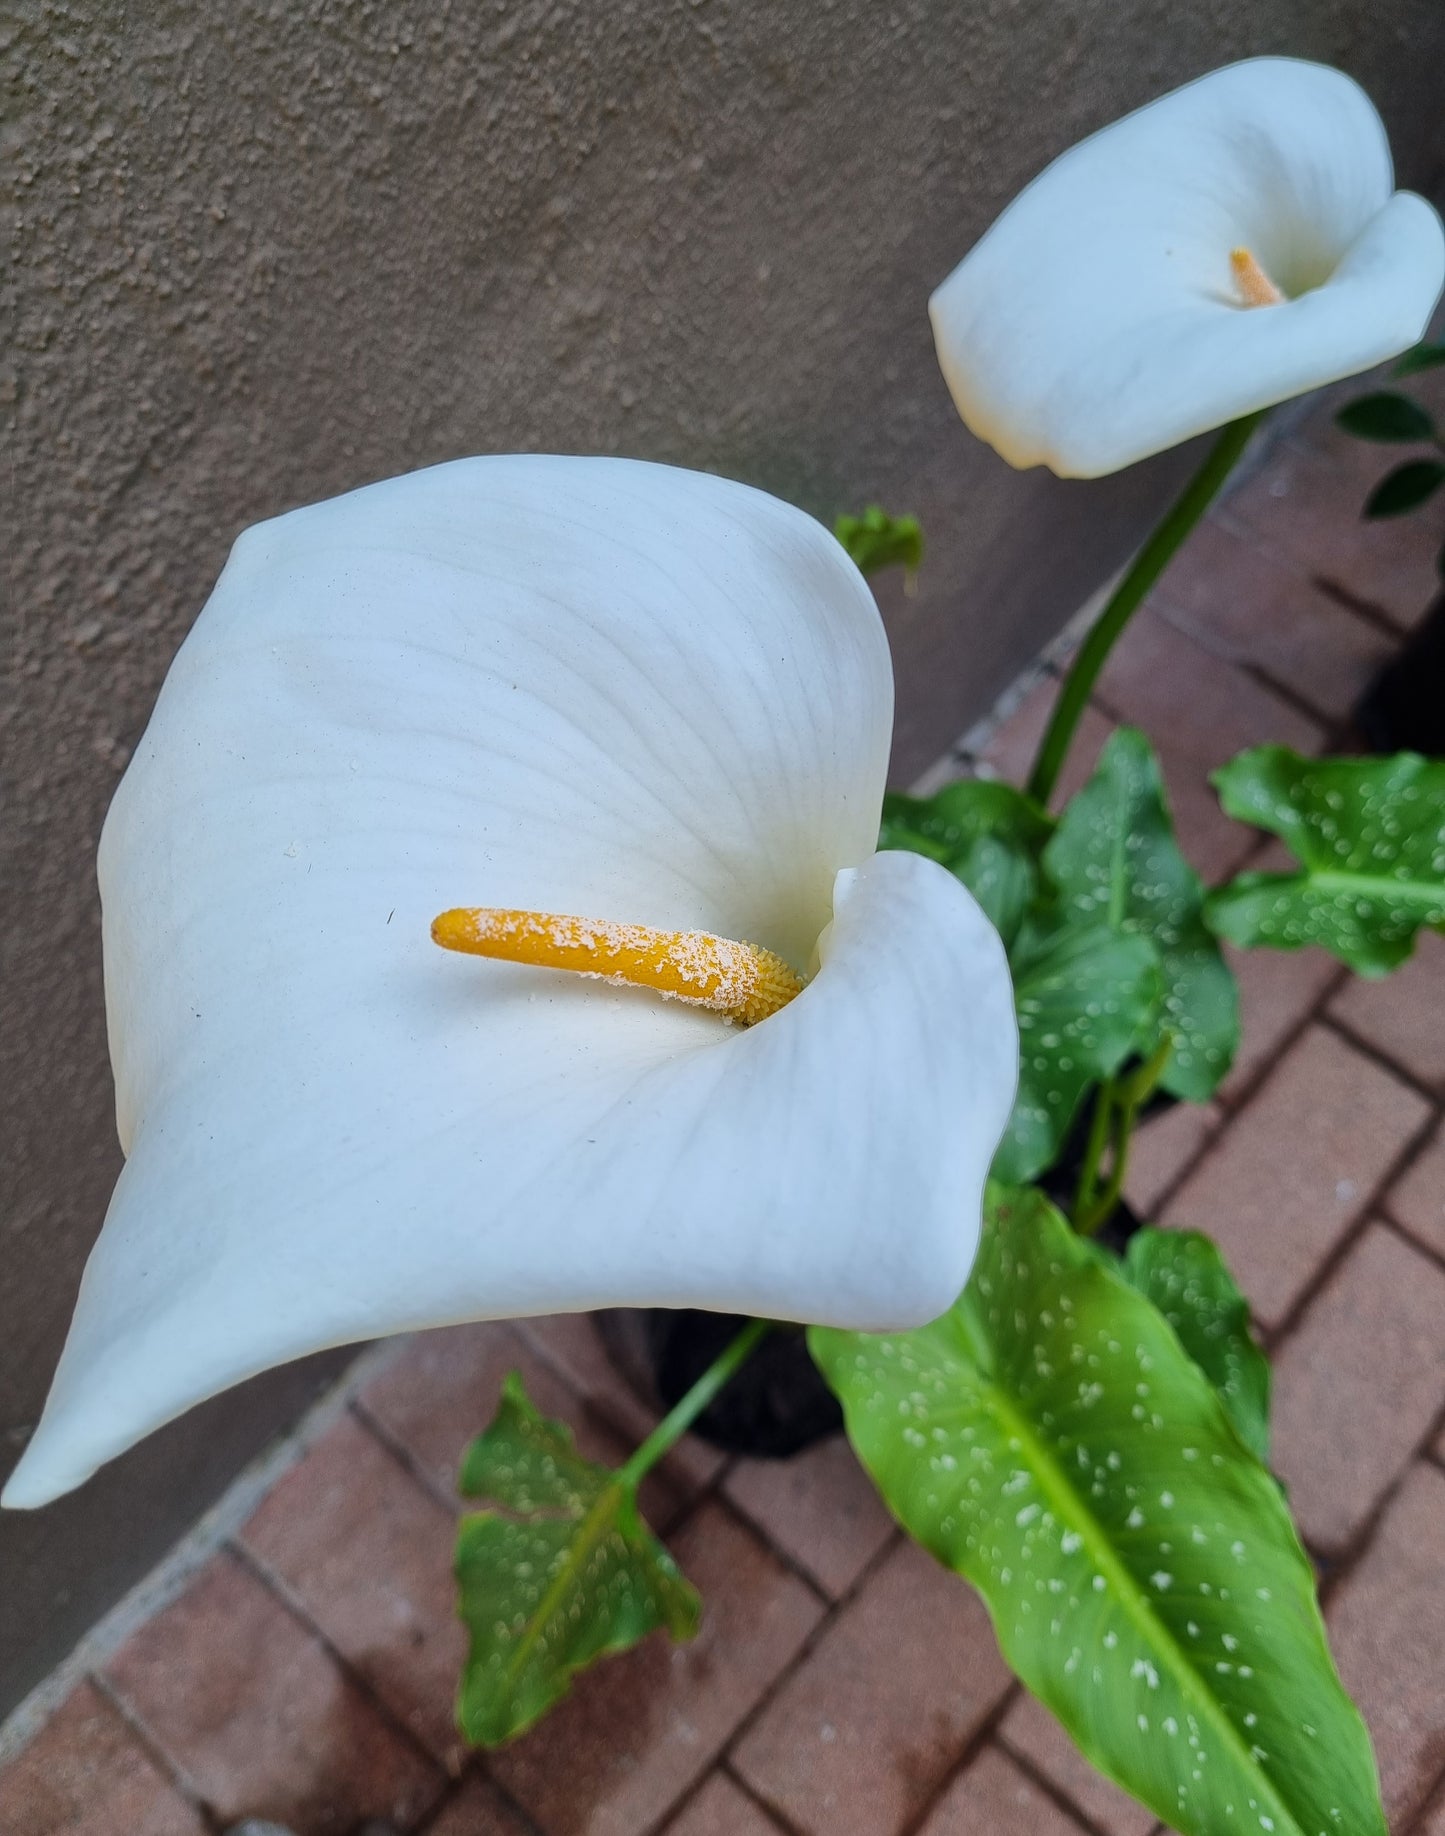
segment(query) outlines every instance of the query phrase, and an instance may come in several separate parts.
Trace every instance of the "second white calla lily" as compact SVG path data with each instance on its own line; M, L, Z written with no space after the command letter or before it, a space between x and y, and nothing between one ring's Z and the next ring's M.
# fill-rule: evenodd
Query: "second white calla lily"
M124 1166L43 1419L4 1495L7 1505L41 1505L181 1410L261 1369L323 1347L441 1323L626 1303L700 1306L864 1328L914 1325L944 1310L968 1275L984 1179L1014 1095L1017 1034L1000 942L959 882L927 859L874 852L891 728L892 670L869 589L818 523L761 493L711 477L624 461L500 457L448 464L282 517L245 534L172 670L109 816L100 850L107 994ZM438 913L478 905L712 933L765 947L811 978L796 999L751 1028L637 989L438 950L428 932Z
M1389 146L1379 116L1360 87L1335 69L1296 60L1262 57L1218 70L1107 127L1061 156L1022 192L933 295L930 310L942 370L966 425L1016 467L1044 464L1063 476L1107 474L1210 429L1382 362L1420 339L1445 281L1445 237L1433 206L1414 194L1395 191Z

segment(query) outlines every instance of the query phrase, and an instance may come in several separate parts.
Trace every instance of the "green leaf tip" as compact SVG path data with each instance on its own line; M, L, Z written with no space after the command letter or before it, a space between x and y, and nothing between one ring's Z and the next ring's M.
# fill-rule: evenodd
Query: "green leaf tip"
M1422 342L1404 353L1394 364L1392 373L1399 378L1425 371L1445 364L1445 342Z
M1445 764L1410 752L1380 759L1302 757L1283 747L1260 747L1242 754L1212 776L1227 814L1279 836L1300 864L1295 873L1246 873L1211 893L1204 912L1212 931L1238 945L1289 950L1317 944L1366 977L1383 976L1410 956L1419 929L1445 930Z
M465 1454L458 1486L465 1496L488 1499L494 1507L463 1517L454 1556L460 1615L471 1637L457 1705L458 1724L469 1742L492 1747L519 1735L566 1693L576 1672L606 1654L626 1649L660 1626L675 1639L691 1638L698 1626L700 1598L638 1514L634 1487L578 1454L570 1428L539 1414L515 1372L505 1379L495 1419Z
M1445 482L1445 463L1432 459L1420 459L1406 462L1387 473L1366 500L1363 515L1368 519L1376 520L1407 514L1429 500Z
M1269 1836L1386 1836L1375 1771L1363 1723L1341 1688L1328 1653L1311 1570L1275 1482L1244 1445L1220 1399L1162 1314L1078 1237L1040 1193L990 1189L983 1242L971 1283L949 1314L917 1332L878 1336L813 1328L812 1353L843 1403L849 1438L895 1514L913 1537L982 1592L1006 1657L1027 1686L1062 1721L1091 1762L1184 1836L1263 1831Z
M924 549L921 525L916 515L892 516L879 505L870 505L860 514L839 514L835 521L834 535L863 574L868 576L894 565L904 566L906 582L911 583L922 563Z
M1268 1460L1271 1375L1267 1358L1251 1334L1249 1308L1214 1243L1201 1232L1143 1227L1130 1238L1118 1269L1131 1286L1149 1299L1174 1330L1184 1350L1212 1384L1244 1445L1263 1463Z
M1394 391L1382 391L1363 396L1343 406L1335 416L1336 424L1343 430L1359 438L1386 443L1415 443L1432 440L1436 434L1431 416L1411 398Z

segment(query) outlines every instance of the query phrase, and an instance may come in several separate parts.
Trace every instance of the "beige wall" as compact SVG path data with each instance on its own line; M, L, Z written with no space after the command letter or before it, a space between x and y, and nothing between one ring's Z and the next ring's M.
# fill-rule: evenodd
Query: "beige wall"
M982 0L555 0L551 3L106 5L20 3L5 43L4 135L17 179L6 286L5 655L15 674L4 712L4 1213L0 1225L0 1473L34 1422L117 1164L104 1045L92 854L104 809L169 660L242 526L287 506L460 453L518 448L625 452L706 466L763 484L825 515L874 495L923 515L932 546L919 598L886 597L901 678L898 773L906 778L950 740L1123 553L1168 482L1169 466L1090 488L1012 474L962 433L936 373L924 311L926 294L1018 185L1079 134L1196 72L1252 50L1287 50L1340 62L1367 82L1390 121L1405 178L1437 182L1445 13L1433 0L1100 0L1068 5ZM36 1677L315 1382L307 1371L282 1374L197 1414L41 1517L0 1519L0 1706Z

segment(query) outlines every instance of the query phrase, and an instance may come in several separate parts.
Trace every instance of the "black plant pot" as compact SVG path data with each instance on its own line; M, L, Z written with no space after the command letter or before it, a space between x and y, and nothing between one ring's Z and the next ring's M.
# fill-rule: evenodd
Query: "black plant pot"
M1408 749L1433 758L1445 758L1445 593L1441 595L1396 657L1380 671L1355 708L1355 719L1372 753L1387 755Z
M782 1459L842 1430L842 1410L809 1356L803 1327L776 1325L696 1423L694 1432L724 1450ZM634 1389L651 1406L663 1411L678 1401L748 1322L744 1316L695 1310L613 1309L595 1315L601 1336L613 1360Z

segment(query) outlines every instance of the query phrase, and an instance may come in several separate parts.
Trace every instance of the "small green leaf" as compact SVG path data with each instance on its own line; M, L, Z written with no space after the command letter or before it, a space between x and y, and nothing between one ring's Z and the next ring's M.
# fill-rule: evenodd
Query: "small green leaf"
M1215 1388L1242 1441L1261 1462L1268 1461L1270 1374L1269 1362L1251 1334L1249 1309L1215 1245L1203 1233L1145 1227L1130 1237L1120 1269L1127 1281L1154 1304L1176 1333L1185 1350Z
M1261 747L1242 754L1212 777L1227 813L1278 835L1302 865L1294 874L1246 873L1210 894L1205 915L1212 930L1239 946L1290 949L1319 944L1364 976L1381 976L1409 957L1419 928L1445 929L1445 763L1405 752L1386 759L1309 759L1279 747Z
M1028 1687L1064 1723L1091 1762L1184 1836L1385 1836L1369 1739L1329 1660L1311 1572L1276 1483L1242 1444L1214 1391L1151 1303L1104 1267L1040 1194L993 1191L981 1254L968 1288L950 1313L918 1332L879 1336L813 1328L809 1347L843 1404L849 1437L894 1513L914 1538L983 1593L1005 1656Z
M1175 843L1158 762L1143 733L1124 727L1112 736L1089 783L1070 801L1043 856L1044 867L1072 918L1106 922L1125 933L1145 935L1158 951L1163 987L1163 1008L1135 1043L1140 1056L1149 1057L1164 1030L1174 1045L1160 1083L1166 1090L1192 1101L1203 1101L1212 1094L1232 1062L1239 1035L1237 983L1203 921L1203 887Z
M1337 425L1350 434L1373 441L1395 443L1415 443L1434 439L1434 425L1430 415L1412 399L1398 392L1382 391L1356 399L1339 410L1335 417Z
M1037 889L1039 852L1051 829L1050 818L1016 788L1000 781L973 779L954 782L927 800L895 793L885 797L880 849L907 849L927 855L948 868L968 887L1007 944L1011 942Z
M494 1423L467 1449L459 1484L464 1495L486 1498L499 1508L464 1516L459 1529L455 1563L461 1615L471 1637L458 1703L458 1723L469 1742L494 1746L522 1732L568 1691L573 1674L600 1656L627 1648L661 1625L677 1640L694 1635L700 1610L698 1595L639 1516L633 1486L577 1454L570 1429L539 1414L514 1373L506 1378Z
M1157 954L1147 938L1127 935L1103 923L1044 928L1030 918L1011 954L1020 1038L1019 1088L1012 1115L994 1162L994 1176L1017 1184L1033 1177L1056 1159L1086 1089L1118 1068L1159 1007L1160 985Z
M1406 352L1394 364L1392 374L1401 378L1445 364L1445 342L1437 343L1422 342Z
M1388 473L1372 492L1366 502L1363 513L1366 518L1379 519L1406 514L1428 500L1445 481L1445 464L1433 459L1408 461Z
M840 514L835 521L834 534L861 572L868 576L889 566L901 564L909 580L915 575L923 560L923 536L919 520L914 516L891 516L878 505L869 505L861 515Z

